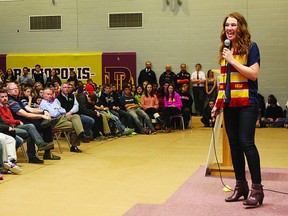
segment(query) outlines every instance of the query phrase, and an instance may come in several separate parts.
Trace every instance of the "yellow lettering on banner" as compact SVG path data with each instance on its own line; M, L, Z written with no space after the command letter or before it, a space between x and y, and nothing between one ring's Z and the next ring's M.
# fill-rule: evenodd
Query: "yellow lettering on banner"
M96 52L94 53L69 53L61 54L57 53L53 54L8 54L6 60L7 68L12 68L15 72L17 77L21 75L23 67L28 67L30 72L30 77L35 69L35 64L40 64L43 72L49 76L49 74L54 67L59 77L64 81L68 80L70 70L74 70L76 72L78 80L82 80L85 82L90 77L95 83L100 84L102 83L102 52Z

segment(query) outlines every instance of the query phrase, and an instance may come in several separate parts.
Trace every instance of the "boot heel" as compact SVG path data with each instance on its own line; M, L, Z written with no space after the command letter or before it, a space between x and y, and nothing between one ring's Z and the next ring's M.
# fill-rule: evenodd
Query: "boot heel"
M226 198L225 201L228 202L234 202L239 201L239 199L243 196L245 200L247 199L249 191L249 189L247 181L243 181L237 180L236 183L236 187L235 185L234 191L232 195L232 196Z
M263 197L260 201L259 199L259 204L262 205L263 201L264 198Z
M243 195L244 196L244 200L246 200L248 197L248 193Z
M264 187L260 184L252 184L251 194L250 195L248 199L243 202L244 205L252 207L257 207L258 203L260 204L258 205L262 205L264 197L263 188Z

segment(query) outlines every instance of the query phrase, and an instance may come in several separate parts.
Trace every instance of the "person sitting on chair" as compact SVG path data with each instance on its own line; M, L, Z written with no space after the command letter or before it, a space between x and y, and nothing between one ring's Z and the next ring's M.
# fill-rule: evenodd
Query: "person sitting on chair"
M175 88L173 84L169 84L168 89L168 91L165 97L164 98L164 107L162 116L165 121L166 128L166 132L169 133L171 132L171 120L170 118L171 116L181 114L182 102L180 96L175 90Z
M40 109L45 110L47 110L50 114L52 118L57 118L58 120L56 124L52 127L56 130L62 130L66 132L76 131L74 132L76 133L72 133L70 151L73 152L79 153L83 152L77 147L80 145L80 140L84 139L88 139L84 132L83 126L79 115L75 114L76 115L66 115L67 113L65 109L56 101L52 101L52 97L53 97L51 89L47 88L45 90L44 88L43 99L40 105Z

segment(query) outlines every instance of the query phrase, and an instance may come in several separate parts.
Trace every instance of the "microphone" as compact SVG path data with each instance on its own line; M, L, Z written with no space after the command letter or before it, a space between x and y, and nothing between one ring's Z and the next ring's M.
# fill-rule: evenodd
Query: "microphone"
M229 49L230 51L231 47L231 41L228 39L227 38L224 42L225 47Z
M231 99L231 85L230 87L231 80L230 76L231 70L230 65L225 59L226 73L226 85L224 95L224 102L225 104L229 104ZM231 47L231 41L228 39L227 38L224 42L225 47L229 49L230 51Z

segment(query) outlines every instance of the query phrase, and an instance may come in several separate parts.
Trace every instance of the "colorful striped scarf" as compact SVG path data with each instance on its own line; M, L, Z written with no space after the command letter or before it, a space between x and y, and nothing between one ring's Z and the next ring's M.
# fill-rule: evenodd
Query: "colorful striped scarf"
M216 105L217 108L232 107L237 107L250 106L249 95L248 79L242 75L231 65L230 66L230 70L231 72L230 79L231 99L229 104L225 104L224 102L225 94L226 83L227 73L227 65L224 59L221 61L220 74L220 82L218 90L218 95ZM241 56L237 55L233 57L239 62L244 65L247 65L247 60L246 56Z

